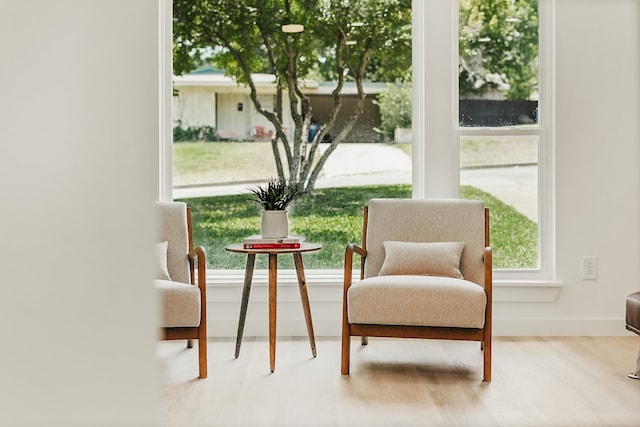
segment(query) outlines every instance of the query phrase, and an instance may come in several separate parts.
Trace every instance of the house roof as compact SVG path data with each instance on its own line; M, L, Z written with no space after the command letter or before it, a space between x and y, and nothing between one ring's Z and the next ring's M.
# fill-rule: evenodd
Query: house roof
M223 71L214 69L209 67L197 70L188 74L173 77L173 83L176 88L185 87L201 87L216 88L220 91L245 91L249 89L244 85L238 83L233 77L225 75ZM330 95L336 86L337 82L320 82L308 79L303 81L301 89L304 93L322 95ZM274 74L256 73L252 75L256 87L265 89L272 88L275 92L275 78ZM370 94L376 94L385 90L388 83L370 82L365 82L363 85L365 93ZM346 95L353 94L357 94L357 88L355 82L345 82L341 93Z
M192 73L180 76L174 76L173 79L174 83L181 86L237 86L239 85L233 77L215 73ZM269 74L252 74L254 81L257 85L262 85L266 84L270 85L274 83L274 76Z

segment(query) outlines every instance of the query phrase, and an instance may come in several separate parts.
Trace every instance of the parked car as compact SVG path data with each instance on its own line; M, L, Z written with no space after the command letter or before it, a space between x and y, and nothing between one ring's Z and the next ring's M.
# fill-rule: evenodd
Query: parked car
M322 126L323 125L315 122L312 122L310 125L308 139L309 142L312 142L315 137L320 130ZM328 133L326 134L325 134L321 142L324 143L330 143L332 142L332 138Z

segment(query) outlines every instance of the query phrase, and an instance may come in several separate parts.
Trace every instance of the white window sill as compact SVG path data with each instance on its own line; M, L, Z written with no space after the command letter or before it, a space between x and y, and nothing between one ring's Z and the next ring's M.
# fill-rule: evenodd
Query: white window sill
M553 302L561 291L564 286L562 282L554 280L503 280L494 278L493 293L493 303L520 302ZM207 282L209 287L218 287L223 286L242 287L244 282L244 270L207 270ZM341 288L343 284L343 272L339 270L309 270L304 273L309 286L337 287ZM279 270L278 275L278 286L297 286L298 282L295 270ZM251 286L264 287L268 286L268 270L255 270ZM359 271L354 269L353 275L354 281L359 279ZM337 293L341 299L341 293Z

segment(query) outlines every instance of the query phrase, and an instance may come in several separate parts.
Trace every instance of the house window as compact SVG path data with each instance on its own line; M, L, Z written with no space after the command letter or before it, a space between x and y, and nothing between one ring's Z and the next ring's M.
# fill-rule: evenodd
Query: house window
M452 3L434 1L414 2L414 19L422 19L424 29L416 34L423 46L420 59L414 54L414 95L423 97L413 104L419 110L413 116L425 124L414 130L417 143L425 141L418 149L424 162L415 163L421 170L414 171L418 182L413 191L422 197L469 197L483 199L487 205L501 206L492 211L492 242L497 279L550 280L553 275L553 190L551 185L553 174L553 126L551 33L552 29L552 0L460 0ZM516 244L507 253L501 246L508 241Z
M458 126L454 129L460 148L460 188L470 186L478 190L474 196L484 199L487 205L491 199L500 213L493 220L494 268L536 270L540 268L538 219L539 146L547 142L538 116L539 106L539 25L537 0L496 1L460 0L458 12ZM502 250L510 240L518 240L520 251Z

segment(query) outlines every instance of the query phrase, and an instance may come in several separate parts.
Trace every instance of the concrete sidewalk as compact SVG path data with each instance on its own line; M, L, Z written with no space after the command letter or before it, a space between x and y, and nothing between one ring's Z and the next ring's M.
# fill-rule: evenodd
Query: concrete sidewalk
M386 184L412 184L411 159L401 150L385 144L345 144L338 146L327 161L316 183L316 188L324 188ZM460 185L471 185L493 195L507 204L512 206L533 221L537 223L538 215L537 201L538 177L538 165L517 166L471 169L461 170ZM240 184L216 184L173 189L173 198L185 198L241 194L247 194L247 183Z
M361 144L340 144L327 160L316 182L316 188L323 188L383 184L411 184L411 159L402 151L394 147L382 144ZM240 194L247 193L247 183L239 184L216 184L177 188L173 190L174 198L182 198ZM321 151L326 150L327 145L320 145Z

